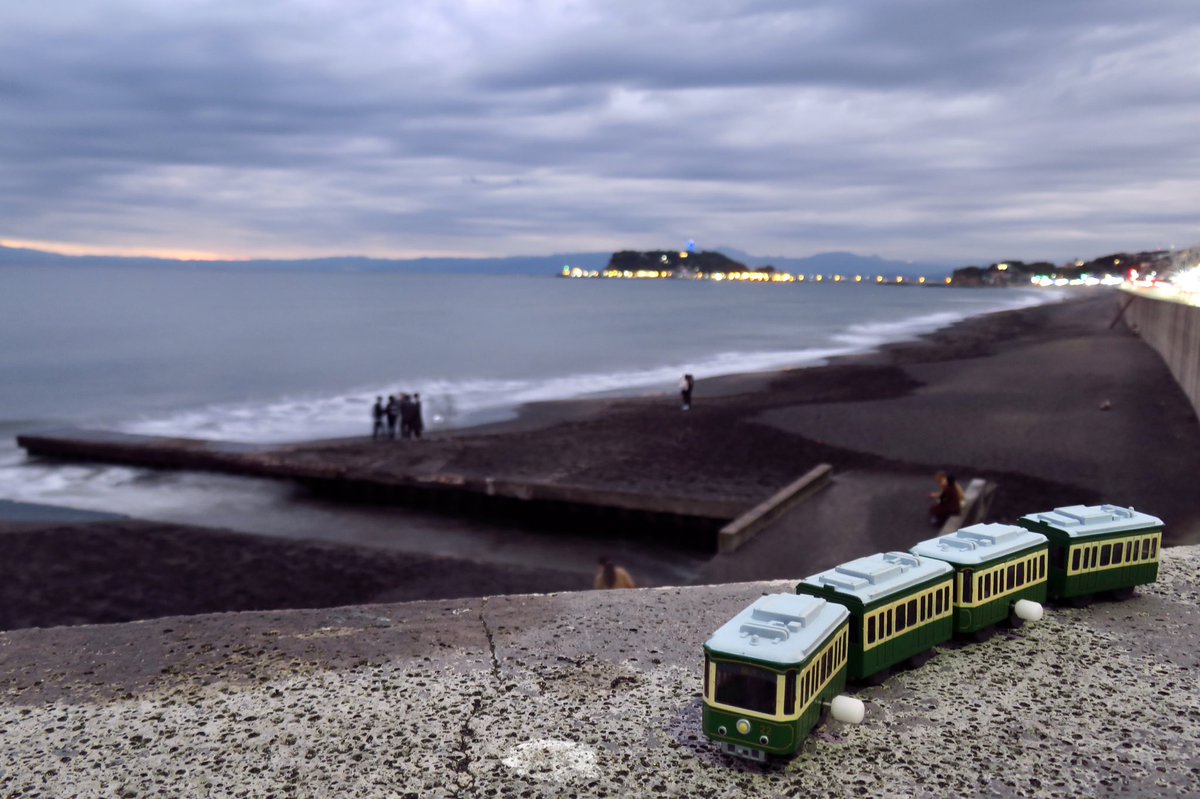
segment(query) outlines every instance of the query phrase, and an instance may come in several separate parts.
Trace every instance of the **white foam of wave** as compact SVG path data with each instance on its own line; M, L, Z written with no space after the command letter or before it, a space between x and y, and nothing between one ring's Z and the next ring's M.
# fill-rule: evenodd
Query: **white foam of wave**
M165 472L105 464L75 464L27 459L22 451L14 446L0 449L0 498L21 502L127 514L139 518L204 523L226 511L233 516L264 511L292 490L287 484L205 473Z
M1059 300L1063 295L1048 291L1026 292L990 293L982 304L968 309L930 313L897 320L855 324L830 335L829 346L776 351L717 353L697 361L668 363L648 369L529 378L451 380L437 377L404 381L404 385L360 386L335 395L284 397L269 401L211 405L158 416L131 419L115 426L129 433L207 438L220 440L274 443L364 435L370 430L370 409L375 397L414 391L421 393L424 419L431 430L510 418L522 404L599 395L673 393L679 376L687 371L702 377L767 371L820 364L836 356L871 350L889 342L914 338L974 315L1029 306Z
M676 363L644 370L569 375L542 379L410 380L404 390L420 392L424 419L431 430L511 417L519 406L529 403L614 393L631 394L673 391L680 374L688 371L708 377L734 373L755 372L816 363L847 351L845 347L760 353L725 352L695 363ZM399 393L397 388L373 386L327 397L284 397L270 402L211 405L159 416L130 419L115 426L123 432L151 435L194 437L234 441L274 443L363 435L369 431L373 397Z

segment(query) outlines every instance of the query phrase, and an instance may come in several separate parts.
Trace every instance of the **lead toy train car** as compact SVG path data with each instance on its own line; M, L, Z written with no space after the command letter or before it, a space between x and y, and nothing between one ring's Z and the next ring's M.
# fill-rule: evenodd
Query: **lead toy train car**
M1101 593L1127 597L1137 585L1156 581L1163 525L1158 518L1114 505L1065 507L1021 517L1020 525L980 524L916 544L911 551L873 554L801 580L794 595L778 594L761 597L716 631L704 646L703 732L726 753L758 761L795 754L806 735L830 712L841 721L859 722L863 715L862 702L840 694L847 682L882 681L898 663L921 664L937 645L956 635L974 635L1000 622L1013 626L1039 619L1046 599L1077 600Z

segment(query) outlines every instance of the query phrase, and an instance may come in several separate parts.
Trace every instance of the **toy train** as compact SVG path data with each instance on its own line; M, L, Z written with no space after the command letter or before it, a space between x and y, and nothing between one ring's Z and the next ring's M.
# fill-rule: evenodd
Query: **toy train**
M973 525L917 544L909 551L870 555L803 579L792 594L774 594L761 597L719 628L704 645L703 732L726 753L764 763L769 756L791 756L828 712L842 721L860 722L864 711L861 701L841 694L848 682L879 682L899 663L918 664L931 655L933 648L957 635L977 636L1000 622L1015 627L1040 618L1046 599L1080 602L1102 593L1126 598L1136 586L1156 581L1163 526L1161 519L1128 508L1107 505L1071 506L1021 517L1018 526L992 523Z

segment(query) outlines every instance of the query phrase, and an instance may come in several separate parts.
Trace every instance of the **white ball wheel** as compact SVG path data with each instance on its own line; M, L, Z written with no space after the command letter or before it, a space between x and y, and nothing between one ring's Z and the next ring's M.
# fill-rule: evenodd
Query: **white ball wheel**
M858 724L863 721L865 714L865 706L863 702L856 698L844 695L838 695L833 698L831 704L831 714L834 719L843 723Z
M1043 606L1039 603L1029 600L1021 599L1016 602L1013 607L1013 611L1016 616L1023 621L1034 622L1041 620L1044 614Z

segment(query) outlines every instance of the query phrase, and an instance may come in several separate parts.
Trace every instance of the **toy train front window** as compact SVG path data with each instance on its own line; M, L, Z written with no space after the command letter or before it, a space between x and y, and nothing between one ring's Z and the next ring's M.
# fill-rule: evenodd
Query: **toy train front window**
M717 662L715 701L720 704L744 709L766 715L775 715L778 683L776 674L763 668L746 664Z

